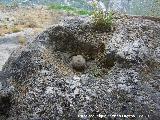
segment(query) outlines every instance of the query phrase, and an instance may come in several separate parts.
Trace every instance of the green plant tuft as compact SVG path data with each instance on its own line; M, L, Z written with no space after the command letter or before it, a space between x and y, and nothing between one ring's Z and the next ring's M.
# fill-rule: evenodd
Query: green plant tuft
M102 11L94 11L92 17L93 23L95 27L95 28L103 30L111 30L111 28L113 24L113 16L112 12L110 12L107 14Z
M94 27L99 30L105 30L103 31L107 30L105 31L111 30L111 29L113 25L113 12L111 11L108 13L105 12L96 6L99 6L97 4L99 3L93 3L93 5L92 5L94 9L93 13L92 14L92 18L91 16L93 23Z

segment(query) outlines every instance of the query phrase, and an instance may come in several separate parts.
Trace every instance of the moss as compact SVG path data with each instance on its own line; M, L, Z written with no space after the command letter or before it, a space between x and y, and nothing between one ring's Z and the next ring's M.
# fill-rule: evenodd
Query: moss
M67 5L59 4L51 4L49 7L49 9L54 10L61 10L68 13L79 15L91 15L91 11L86 10L73 7Z
M91 12L86 10L82 10L80 9L76 11L77 14L82 15L91 15Z

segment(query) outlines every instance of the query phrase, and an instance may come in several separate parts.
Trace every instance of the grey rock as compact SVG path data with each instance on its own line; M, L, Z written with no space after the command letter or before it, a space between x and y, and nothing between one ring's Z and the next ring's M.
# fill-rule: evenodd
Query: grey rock
M140 18L132 18L124 20L122 24L122 22L121 20L117 21L117 24L119 24L116 29L113 36L106 45L106 53L109 54L114 52L115 54L115 59L116 57L119 61L120 59L120 58L127 61L131 61L136 63L143 62L150 60L151 60L154 54L154 51L157 51L160 44L159 42L160 38L160 34L158 34L160 29L159 23L156 22L148 19L143 19L139 17Z
M9 112L11 105L12 94L14 90L13 86L11 86L7 80L8 75L7 75L4 73L0 71L0 118L3 120L7 119L6 118L9 114Z
M160 78L159 47L159 37L160 23L153 20L129 17L127 18L122 18L118 19L116 29L109 34L105 32L93 30L90 22L84 19L71 18L68 22L50 28L38 35L35 40L23 48L13 52L3 68L3 72L7 73L7 79L10 83L10 88L14 87L14 91L10 94L12 95L11 100L12 100L11 107L7 110L8 114L8 120L15 119L25 120L32 119L41 119L45 120L49 119L62 120L60 119L69 120L89 120L91 119L96 120L103 116L106 119L122 119L118 116L115 118L114 115L133 115L133 119L141 119L139 116L143 116L143 119L150 120L159 120L160 104L160 92L159 90ZM79 55L83 55L85 62L96 63L96 68L105 69L105 71L101 77L95 77L91 71L94 66L90 65L87 72L80 73L74 72L67 62L64 62L63 55L69 56L65 58L70 60L72 56ZM111 67L104 67L109 65L109 63L112 63ZM68 75L61 74L67 71ZM153 37L151 33L155 34Z
M3 66L8 59L11 54L14 50L19 49L20 45L19 41L19 37L25 36L26 40L26 42L30 40L28 39L31 39L31 36L28 34L31 34L32 31L29 29L27 29L23 31L17 33L7 34L6 35L2 37L0 35L0 71L1 71Z
M86 67L86 61L82 55L76 55L78 56L73 56L72 59L71 64L74 69L78 71L83 71Z

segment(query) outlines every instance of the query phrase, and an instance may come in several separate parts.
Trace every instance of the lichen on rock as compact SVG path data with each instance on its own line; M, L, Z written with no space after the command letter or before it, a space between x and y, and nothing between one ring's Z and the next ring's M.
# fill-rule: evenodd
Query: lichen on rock
M153 120L158 120L160 108L160 92L158 88L160 77L160 64L158 52L160 36L160 22L140 17L131 17L127 17L117 18L115 31L107 32L97 31L93 30L89 20L86 18L72 17L63 23L52 27L46 30L36 37L34 41L28 44L22 49L13 52L8 61L3 68L3 72L7 74L8 85L14 87L14 91L12 92L11 105L7 111L8 113L8 120L13 119L18 119L22 120L35 119L45 120L49 119L62 120L74 120L91 119L95 120L100 119L99 115L104 115L104 119L115 119L112 115L132 115L136 116L132 119L139 119L139 116L143 116L143 119ZM87 66L83 72L74 71L70 65L70 61L78 55L81 55L83 65L86 64ZM97 72L101 74L100 76L94 76L93 72ZM93 71L96 67L99 71ZM117 116L116 119L121 119Z

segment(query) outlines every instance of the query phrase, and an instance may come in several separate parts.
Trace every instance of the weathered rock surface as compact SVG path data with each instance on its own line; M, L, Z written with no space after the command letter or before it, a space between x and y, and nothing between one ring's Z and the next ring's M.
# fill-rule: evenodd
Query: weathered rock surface
M14 90L12 86L13 85L10 85L6 78L7 78L8 75L0 71L0 118L1 120L5 120L6 118L7 116L8 118L10 108L11 106L11 99L12 93Z
M3 66L8 59L12 52L17 49L17 48L21 46L20 42L20 38L24 38L26 41L23 42L27 42L31 37L32 30L30 29L26 29L26 30L16 33L7 34L4 36L0 36L0 71L1 71Z
M134 18L127 17L125 18L117 19L115 30L109 33L107 32L95 31L87 18L73 18L63 23L64 24L52 27L40 34L34 41L23 48L13 52L8 61L3 68L3 72L7 74L6 78L14 88L14 92L12 92L10 100L12 101L8 111L8 120L12 120L16 119L23 120L79 120L77 119L85 120L94 119L92 120L105 119L122 119L119 115L127 115L131 119L135 119L158 120L160 116L160 93L159 89L160 81L160 33L160 21L155 21L148 19L144 19L140 17ZM72 57L79 54L84 56L88 65L87 70L81 73L73 71L70 64Z

